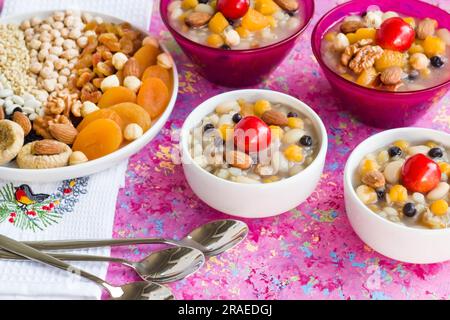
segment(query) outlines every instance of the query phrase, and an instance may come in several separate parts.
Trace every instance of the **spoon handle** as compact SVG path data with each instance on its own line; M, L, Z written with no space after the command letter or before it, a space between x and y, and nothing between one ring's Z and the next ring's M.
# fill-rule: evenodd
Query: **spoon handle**
M0 235L0 247L8 251L16 254L31 260L55 267L68 272L72 273L77 274L85 278L94 282L108 290L109 290L108 285L105 281L87 272L72 266L54 257L42 252L35 249L27 245L7 237L3 235Z
M111 262L125 264L130 264L130 262L124 259L120 258L102 256L90 255L70 254L66 254L52 253L48 255L60 260L71 261L81 261L104 262ZM25 258L19 255L13 253L5 252L0 252L0 259L19 260L25 260Z
M137 238L135 239L116 239L94 240L80 240L72 241L68 240L54 241L49 241L23 242L26 244L36 249L43 250L77 249L92 248L98 247L113 246L131 245L140 244L166 244L178 246L182 246L184 244L180 241L160 238Z

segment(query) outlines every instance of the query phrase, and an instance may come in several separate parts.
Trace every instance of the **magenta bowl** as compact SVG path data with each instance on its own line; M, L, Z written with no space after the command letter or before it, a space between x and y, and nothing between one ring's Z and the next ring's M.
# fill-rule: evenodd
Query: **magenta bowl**
M440 100L450 88L450 79L442 84L422 90L402 92L388 92L362 87L342 77L330 69L323 61L320 51L321 41L324 35L334 24L348 14L359 14L364 12L369 5L378 5L382 11L395 11L399 13L418 18L430 17L437 20L440 27L450 28L450 14L435 6L416 0L401 1L383 0L356 0L347 2L334 8L323 16L318 22L314 28L311 41L313 52L331 86L333 87L333 91L342 101L343 107L347 109L363 122L369 125L381 128L390 128L408 126L416 122L435 103Z
M160 12L164 23L186 55L191 59L201 75L213 83L229 87L242 87L254 85L263 81L284 59L293 48L298 38L303 32L309 24L314 14L314 0L300 0L302 6L304 23L295 34L281 41L271 45L259 48L246 50L227 50L212 48L192 41L181 34L170 25L168 14L168 6L171 0L160 0Z

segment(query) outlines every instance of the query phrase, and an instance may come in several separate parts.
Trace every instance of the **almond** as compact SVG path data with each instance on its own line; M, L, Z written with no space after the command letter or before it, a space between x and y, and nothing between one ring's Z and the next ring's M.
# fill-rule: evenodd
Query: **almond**
M288 119L286 115L285 115L281 112L274 110L271 110L264 112L261 117L261 118L266 124L271 125L282 126L286 126L288 123Z
M29 119L24 113L17 111L13 114L12 120L21 126L24 132L25 137L26 136L30 133L32 129L32 125L30 120Z
M381 188L385 186L386 182L384 175L380 172L376 170L372 170L374 171L370 171L363 176L361 180L366 185L375 189Z
M57 141L48 139L38 141L34 143L33 150L33 154L38 155L54 155L62 153L64 151L63 144Z
M365 27L366 26L364 22L360 21L346 21L342 23L340 27L341 32L345 34L354 32L361 28Z
M299 4L297 0L275 0L275 3L284 10L289 12L293 12L298 10L299 6Z
M57 140L64 143L69 145L73 144L74 141L78 134L78 132L76 128L69 124L53 124L49 126L49 131L52 136Z
M186 25L192 28L199 28L207 24L211 18L212 16L211 14L204 12L193 12L186 17L185 21Z
M3 107L0 107L0 120L3 120L5 117Z
M252 159L250 156L243 152L237 151L228 151L226 155L226 160L227 162L230 166L245 170L246 169L250 168L252 164Z
M126 63L124 66L123 71L123 77L125 78L129 76L134 76L140 78L141 74L141 69L138 62L135 58L130 58Z

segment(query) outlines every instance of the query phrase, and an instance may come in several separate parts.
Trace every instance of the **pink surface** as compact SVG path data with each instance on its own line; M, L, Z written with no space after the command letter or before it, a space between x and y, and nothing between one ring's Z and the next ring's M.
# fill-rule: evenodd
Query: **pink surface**
M318 188L305 204L278 217L258 220L246 220L250 228L249 238L238 247L218 257L209 259L203 269L190 278L170 285L177 299L444 299L450 297L448 278L450 262L430 265L416 265L400 263L379 255L368 247L355 235L346 218L343 199L342 174L346 159L353 148L361 141L379 130L362 125L339 107L338 102L312 54L310 46L310 34L315 23L321 15L341 1L317 0L315 19L299 40L293 52L266 82L258 87L278 90L295 96L309 104L323 118L329 134L329 152L323 178ZM180 93L173 115L159 136L141 152L131 159L127 174L127 185L119 194L114 231L114 237L160 236L182 238L192 229L206 222L227 217L204 204L192 193L184 178L181 166L173 163L171 154L177 151L177 132L189 112L202 101L227 89L210 84L196 73L192 65L173 43L155 11L151 30L167 39L180 71ZM450 95L448 94L416 125L450 131ZM122 283L138 278L128 269L111 264L107 279L114 283ZM113 249L113 254L137 260L148 251L148 247ZM450 11L450 0L430 2Z
M349 153L360 141L379 131L361 124L341 109L311 52L310 43L311 31L319 17L336 5L337 1L316 1L317 5L314 21L300 38L293 52L266 82L259 86L288 93L308 103L323 118L329 134L329 152L323 178L318 188L305 204L278 217L258 220L246 220L251 231L247 240L238 247L218 257L209 259L202 270L188 279L171 285L177 299L403 299L450 298L450 288L447 283L450 263L427 265L415 265L400 263L380 255L369 248L356 236L348 222L344 209L342 179L344 165ZM131 159L127 175L127 186L119 194L114 233L115 237L162 236L182 238L193 228L212 219L228 218L204 204L194 195L186 182L180 165L175 165L171 160L171 153L177 151L176 134L189 112L204 100L227 89L210 84L195 72L193 66L173 42L155 12L152 27L153 33L167 37L180 71L180 93L173 115L159 136L140 153ZM416 125L450 131L450 95L447 95ZM108 278L117 284L136 278L132 272L121 267L110 266ZM139 259L147 248L141 247L113 251L116 255L123 254L130 259ZM431 1L446 10L450 10L450 1Z

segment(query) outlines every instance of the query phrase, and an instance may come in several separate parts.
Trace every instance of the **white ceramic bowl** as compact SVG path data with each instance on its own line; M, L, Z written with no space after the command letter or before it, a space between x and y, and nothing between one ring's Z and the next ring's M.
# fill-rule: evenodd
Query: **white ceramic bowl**
M0 178L5 180L29 182L49 182L58 181L85 176L105 170L116 165L140 151L144 147L160 132L173 110L177 98L178 88L178 73L175 65L173 69L173 92L169 103L164 113L154 122L152 126L142 137L113 153L106 156L80 165L51 169L44 169L40 170L32 169L20 169L15 166L15 161L8 166L0 166ZM34 17L46 18L54 11L52 10L7 17L0 19L0 23L12 23L19 24L24 20ZM126 21L108 15L87 11L83 11L101 17L108 22L121 23ZM146 35L149 31L134 26L132 26ZM167 53L169 53L166 48L162 44L162 49Z
M394 223L378 215L365 206L357 196L354 187L355 173L361 160L368 154L384 147L397 140L402 139L413 142L420 142L431 140L439 142L450 148L450 134L430 129L418 128L402 128L385 131L370 137L354 149L347 162L344 173L344 187L347 216L353 228L359 237L369 246L380 253L390 258L409 263L435 263L450 260L450 229L443 229L435 230L415 228Z
M304 103L293 97L279 92L264 90L239 90L225 93L211 98L201 104L189 115L184 124L181 133L181 148L184 172L189 184L198 197L210 206L222 212L235 216L247 218L262 218L277 215L287 211L297 206L308 198L315 188L322 175L327 149L327 135L326 130L319 116L309 107ZM189 152L188 139L191 129L196 127L206 115L211 114L220 103L240 98L252 101L264 99L289 105L311 119L319 139L320 150L315 160L303 171L289 178L269 184L248 184L232 182L218 177L206 171L194 162Z

